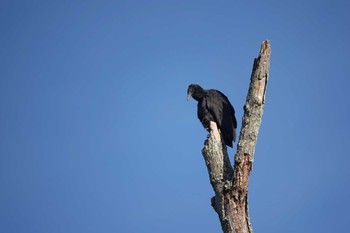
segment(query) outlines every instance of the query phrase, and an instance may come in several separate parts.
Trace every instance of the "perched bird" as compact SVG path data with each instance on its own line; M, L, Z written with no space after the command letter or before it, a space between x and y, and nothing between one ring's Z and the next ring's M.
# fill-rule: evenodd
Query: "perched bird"
M224 141L227 146L231 147L233 146L232 141L236 141L236 135L237 121L235 117L235 111L233 107L226 96L221 92L217 90L206 90L196 84L192 84L188 86L187 95L187 101L191 97L197 101L198 101L197 108L197 115L203 126L205 128L210 132L210 120L216 123L222 134Z

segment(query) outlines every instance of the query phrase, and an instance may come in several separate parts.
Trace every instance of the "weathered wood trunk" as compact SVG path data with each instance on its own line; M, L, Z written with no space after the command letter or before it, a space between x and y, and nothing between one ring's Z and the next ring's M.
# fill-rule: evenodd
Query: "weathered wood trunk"
M211 202L214 209L218 214L221 224L224 233L253 233L248 210L248 180L254 159L255 148L264 108L267 83L269 74L271 49L269 41L264 41L261 46L259 57L255 59L251 76L249 89L244 108L244 114L236 153L234 159L234 168L232 168L225 145L214 123L209 137L205 142L202 152L208 169L210 181L215 193Z

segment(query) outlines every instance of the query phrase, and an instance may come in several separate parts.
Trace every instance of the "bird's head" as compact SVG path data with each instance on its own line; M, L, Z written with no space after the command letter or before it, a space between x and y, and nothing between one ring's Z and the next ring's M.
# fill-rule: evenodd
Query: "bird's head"
M192 95L192 99L193 98L198 101L202 99L204 96L205 92L203 88L196 84L190 84L187 91L187 100L189 100Z

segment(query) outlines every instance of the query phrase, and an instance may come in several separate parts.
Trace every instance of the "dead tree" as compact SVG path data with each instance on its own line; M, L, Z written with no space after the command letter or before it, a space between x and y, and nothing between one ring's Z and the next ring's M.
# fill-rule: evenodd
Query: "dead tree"
M250 80L250 84L244 108L244 114L236 153L234 157L234 168L232 168L226 148L225 143L221 139L221 135L217 128L215 123L211 121L211 130L209 138L205 141L205 145L202 151L208 170L210 181L216 195L211 200L211 204L218 215L221 223L222 229L224 233L253 233L248 210L248 179L254 159L255 148L264 108L267 83L269 74L271 49L269 41L264 41L261 46L259 57L254 60L253 68Z

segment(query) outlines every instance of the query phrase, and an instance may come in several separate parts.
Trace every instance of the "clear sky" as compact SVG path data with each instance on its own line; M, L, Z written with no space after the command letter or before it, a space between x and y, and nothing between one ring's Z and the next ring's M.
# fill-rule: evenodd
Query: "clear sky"
M254 166L250 177L249 204L252 224L255 232L283 233L324 232L347 232L350 219L349 120L350 0L310 1L169 1L18 1L2 0L0 7L0 233L100 233L125 232L136 233L221 232L219 221L209 202L213 192L201 152L207 134L197 119L195 100L186 101L187 86L191 83L201 84L204 88L221 90L228 96L236 110L236 116L240 127L253 61L258 54L261 42L270 38L272 48L271 69L264 115L256 149ZM229 150L231 161L236 148Z

